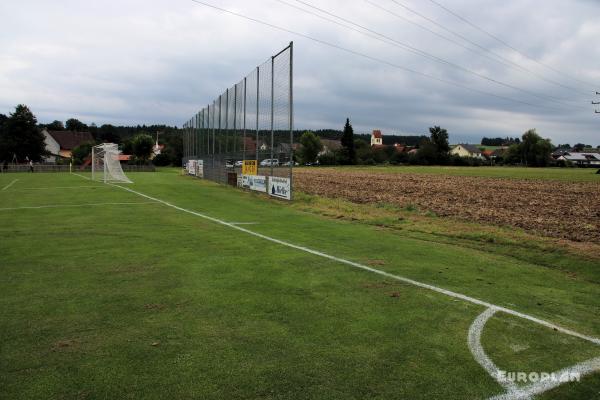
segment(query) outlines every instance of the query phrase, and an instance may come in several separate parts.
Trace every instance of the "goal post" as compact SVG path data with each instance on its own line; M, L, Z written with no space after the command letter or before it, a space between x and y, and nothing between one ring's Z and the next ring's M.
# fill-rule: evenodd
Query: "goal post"
M103 144L92 147L92 159L91 163L92 167L92 180L100 180L106 183L110 182L133 183L124 173L121 166L119 158L120 152L117 144L109 143L103 143Z

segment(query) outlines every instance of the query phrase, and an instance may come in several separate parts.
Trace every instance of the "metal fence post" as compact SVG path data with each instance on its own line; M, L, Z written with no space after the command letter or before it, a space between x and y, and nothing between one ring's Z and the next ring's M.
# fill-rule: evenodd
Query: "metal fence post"
M290 44L289 72L289 117L290 139L290 161L289 175L290 183L290 199L292 199L293 193L293 179L294 151L293 147L294 143L293 124L293 63L293 40Z
M243 160L245 160L246 154L246 111L247 81L247 77L245 77L244 80L244 88L243 109Z
M213 126L212 133L213 138L212 143L212 168L214 172L215 151L215 116L214 103L216 102L213 102L212 122L212 128Z
M222 110L222 95L220 95L219 98L219 113L218 117L219 119L218 124L219 138L220 136L219 143L218 149L219 148L218 152L219 156L221 154L221 150L222 144L221 145L222 140L221 136L222 136L221 128Z
M259 151L258 153L259 147L259 109L260 89L259 91L260 85L260 67L257 67L257 83L256 104L256 146L255 144L256 160L258 164L259 162Z
M274 143L274 63L275 57L271 57L271 119L271 141L270 148L271 146L270 165L271 165L270 172L270 176L273 176L274 166L273 167Z
M238 84L234 85L234 112L233 139L233 150L235 158L237 158L236 152L237 148L236 144L237 140L236 141L237 121L237 85Z

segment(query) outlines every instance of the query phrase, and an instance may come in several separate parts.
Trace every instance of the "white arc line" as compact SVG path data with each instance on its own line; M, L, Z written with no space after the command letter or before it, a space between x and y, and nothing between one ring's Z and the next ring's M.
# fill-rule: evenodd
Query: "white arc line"
M506 378L501 376L500 371L493 361L486 354L481 343L481 338L483 331L483 329L488 320L497 312L497 308L489 308L477 317L469 328L468 337L468 346L474 358L495 380L509 392L513 392L517 390L516 384Z
M168 202L116 184L108 183L107 184L159 203L183 212L188 213L231 228L268 241L311 254L351 266L360 269L426 289L468 302L482 306L486 308L494 308L499 311L530 321L562 333L588 341L595 344L600 345L600 339L579 333L574 331L554 324L536 317L490 303L465 295L435 286L373 268L362 264L333 256L325 253L270 237L204 214L186 209L172 204Z
M14 180L4 187L3 186L2 191L4 191L9 188L20 179L14 179Z

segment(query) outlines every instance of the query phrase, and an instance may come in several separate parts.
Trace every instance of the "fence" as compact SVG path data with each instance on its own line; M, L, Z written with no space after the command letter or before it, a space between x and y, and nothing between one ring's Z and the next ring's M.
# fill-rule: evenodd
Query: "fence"
M70 172L70 165L41 164L34 164L34 172ZM27 164L9 164L5 167L0 165L0 173L9 173L30 172L30 166ZM152 165L122 165L123 172L155 172L155 167ZM73 166L72 168L73 172L91 172L91 166L86 166L82 168L81 166Z
M224 92L184 124L183 142L184 148L183 160L190 173L220 183L235 184L259 191L265 191L261 182L278 182L284 186L273 188L272 183L269 193L274 194L275 189L288 190L291 194L294 143L293 136L293 42L287 47L256 68L239 82ZM246 169L242 172L242 165L256 165L256 170ZM276 177L283 179L270 179Z

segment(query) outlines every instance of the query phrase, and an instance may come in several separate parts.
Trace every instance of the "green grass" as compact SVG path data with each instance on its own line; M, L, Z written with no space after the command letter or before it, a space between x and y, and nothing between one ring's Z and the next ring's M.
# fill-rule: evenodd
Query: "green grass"
M597 168L534 168L497 166L469 167L441 166L355 166L351 167L329 167L344 170L360 171L377 173L436 174L456 176L469 176L494 178L527 179L554 180L567 181L600 182L600 175L596 174Z
M0 308L2 312L0 359L0 398L20 399L207 398L335 399L396 398L419 399L485 399L503 391L474 360L467 346L467 330L483 308L267 241L148 200L122 190L63 174L0 174L0 189L15 179L20 180L0 194L0 208L101 203L146 203L8 210L0 211ZM318 200L304 197L292 205L180 175L175 170L132 175L132 189L226 221L259 223L244 228L521 311L590 335L600 336L600 271L596 263L564 251L555 253L552 262L537 263L534 257L518 256L528 250L507 242L477 248L430 233L389 229L386 225L316 214L310 203ZM486 326L482 343L497 365L510 370L553 371L600 355L600 347L500 313ZM578 384L568 384L539 398L594 398L600 390L600 375L595 373Z

